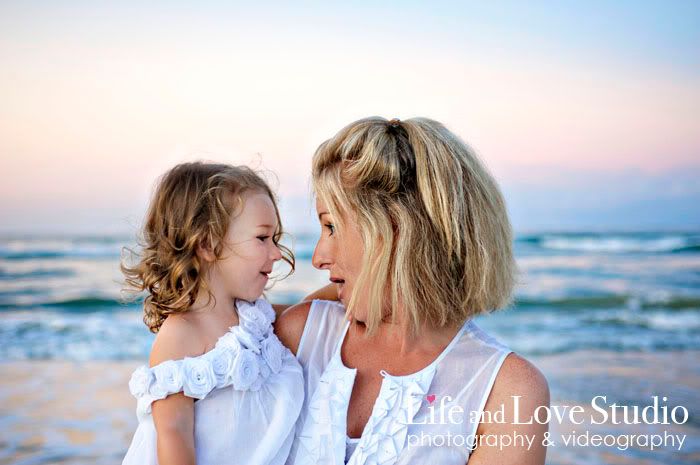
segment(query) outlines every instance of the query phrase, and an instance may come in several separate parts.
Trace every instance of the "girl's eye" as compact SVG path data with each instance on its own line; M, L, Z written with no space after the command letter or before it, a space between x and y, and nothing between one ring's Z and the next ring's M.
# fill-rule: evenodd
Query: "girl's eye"
M334 231L334 225L329 223L325 223L327 224L323 224L325 225L323 226L329 230L329 235L333 235Z
M271 236L260 236L256 237L262 242L266 242L264 241L266 240Z

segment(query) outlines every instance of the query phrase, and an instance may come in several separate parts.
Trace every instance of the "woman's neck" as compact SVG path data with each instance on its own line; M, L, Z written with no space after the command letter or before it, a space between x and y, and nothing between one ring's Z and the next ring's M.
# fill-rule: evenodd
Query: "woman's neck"
M461 326L453 326L438 328L425 324L421 325L415 332L410 330L409 324L399 321L382 321L371 338L373 342L393 348L398 356L405 356L417 353L428 353L441 352L452 340ZM367 329L364 323L352 318L351 325L358 334L365 335Z

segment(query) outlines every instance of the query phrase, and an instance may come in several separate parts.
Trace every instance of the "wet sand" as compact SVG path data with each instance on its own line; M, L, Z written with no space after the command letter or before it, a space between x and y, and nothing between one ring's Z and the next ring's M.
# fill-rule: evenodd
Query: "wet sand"
M136 426L135 402L128 392L127 384L132 371L139 365L139 361L101 362L26 361L0 363L0 465L59 464L120 464ZM548 450L548 464L612 464L659 465L700 463L700 374L700 351L653 353L586 352L529 358L545 373L550 383L553 405L582 405L590 411L590 399L597 395L608 395L608 404L649 405L652 395L668 396L668 406L683 405L690 411L690 420L683 426L650 425L577 425L552 423L550 428L555 438L570 431L612 434L674 433L688 435L680 452L668 448L652 451L637 447L623 451L608 447L565 447L560 443Z
M49 361L32 361L28 362L10 362L0 364L0 464L120 464L136 425L135 402L128 391L127 384L133 369L138 366L139 362L92 362L80 363Z
M552 465L589 464L651 465L700 464L700 352L696 351L653 353L626 353L581 351L573 353L530 358L547 377L550 385L552 405L582 405L585 410L584 418L600 418L599 414L591 408L591 400L596 396L602 395L607 396L607 403L597 402L607 409L613 404L645 407L653 403L653 396L658 396L660 405L667 405L669 412L673 407L682 405L689 410L689 419L684 425L615 425L608 423L600 425L550 422L550 430L556 445L547 449L547 463ZM652 450L631 446L626 450L619 450L615 447L581 447L563 446L561 437L574 432L579 435L586 432L602 435L642 435L663 434L687 435L680 451L670 446ZM664 395L669 401L662 402Z

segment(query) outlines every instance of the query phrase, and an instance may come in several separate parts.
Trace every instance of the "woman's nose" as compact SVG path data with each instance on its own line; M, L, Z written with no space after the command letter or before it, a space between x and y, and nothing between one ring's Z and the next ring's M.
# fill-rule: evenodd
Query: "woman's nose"
M316 246L313 253L312 259L312 263L315 268L320 269L329 269L332 263L331 259L326 246L319 241Z

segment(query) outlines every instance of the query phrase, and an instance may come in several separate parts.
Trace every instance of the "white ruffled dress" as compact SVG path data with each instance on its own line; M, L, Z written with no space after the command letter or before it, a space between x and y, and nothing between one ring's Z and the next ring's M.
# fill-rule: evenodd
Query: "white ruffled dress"
M279 340L273 332L272 323L275 319L275 312L267 301L259 299L253 303L236 300L240 322L219 339L213 349L200 356L165 362L151 368L143 365L134 372L129 383L130 392L137 398L137 415L139 424L122 465L157 465L156 432L151 414L151 403L182 391L186 396L194 398L194 440L197 465L245 464L250 465L280 465L285 463L294 437L295 426L304 398L304 385L302 369L294 356Z

